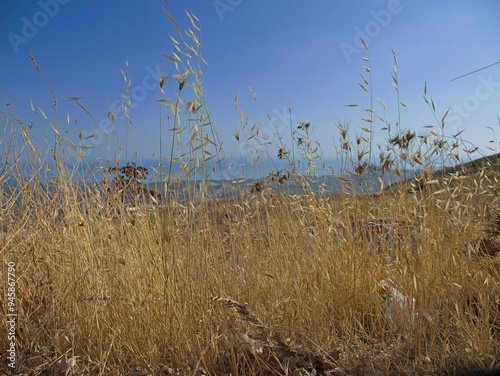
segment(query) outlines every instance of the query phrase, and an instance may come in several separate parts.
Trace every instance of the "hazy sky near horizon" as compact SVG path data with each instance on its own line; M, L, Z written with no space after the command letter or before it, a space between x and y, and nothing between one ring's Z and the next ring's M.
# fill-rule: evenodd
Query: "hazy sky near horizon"
M386 118L393 126L397 120L397 96L392 86L393 50L397 53L400 98L406 105L401 114L401 127L417 131L428 125L438 125L443 114L449 109L445 131L450 134L463 130L462 137L478 146L499 147L499 137L493 144L488 141L500 136L500 64L453 81L456 77L500 61L500 2L493 0L464 1L394 0L375 1L325 0L306 1L246 0L168 0L133 1L115 0L3 0L0 7L0 90L12 104L25 123L33 121L33 130L40 142L51 133L48 123L30 111L30 99L54 121L50 88L37 73L29 57L30 50L46 78L53 85L59 104L61 128L69 137L76 138L75 124L88 135L102 131L99 124L106 119L111 105L120 101L125 82L119 70L124 69L131 80L133 135L127 144L143 158L157 157L159 150L159 76L173 73L173 63L163 56L174 50L169 35L176 36L173 27L161 9L166 8L175 18L181 28L191 27L185 9L200 19L202 55L207 62L203 84L206 101L228 156L237 156L241 150L233 135L241 127L239 112L243 107L251 123L258 121L273 143L277 144L270 131L276 127L285 133L284 142L289 146L290 129L288 108L292 110L294 127L299 121L312 123L312 137L319 140L324 155L332 157L339 146L335 122L348 119L352 130L368 125L360 119L367 116L360 109L370 107L370 95L360 88L361 74L368 76L362 67L369 66L372 72L373 95L388 105L385 111L375 102L376 115ZM118 120L113 126L124 150L126 122ZM73 102L64 102L65 97L80 97L91 113L93 120ZM428 95L436 105L436 119L422 97L425 81ZM379 142L383 139L382 122L376 122L375 139ZM167 96L175 98L174 86L167 86ZM239 93L240 108L236 111L234 104L235 93ZM359 40L360 36L369 44L369 52L365 51ZM255 104L249 86L258 95ZM72 120L69 126L65 121L67 112ZM345 107L352 103L360 104L359 108ZM168 148L165 133L163 154ZM370 57L370 66L361 57ZM265 112L273 118L272 126Z

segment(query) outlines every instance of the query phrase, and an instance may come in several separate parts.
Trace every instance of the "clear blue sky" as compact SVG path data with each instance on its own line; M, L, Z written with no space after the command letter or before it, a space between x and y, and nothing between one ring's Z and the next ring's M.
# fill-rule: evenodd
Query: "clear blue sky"
M89 134L96 130L92 120L73 103L61 102L67 96L81 97L97 122L106 118L110 103L120 99L125 84L119 69L126 69L133 86L146 86L145 95L131 112L136 137L128 143L143 158L151 158L159 149L159 91L152 88L159 74L172 73L172 63L163 56L173 50L169 35L175 35L172 26L163 12L163 6L174 16L181 27L191 27L184 10L194 13L201 21L202 53L209 65L205 68L204 89L207 102L228 155L238 155L238 147L233 135L241 124L233 103L235 95L239 91L240 105L250 117L250 122L261 120L263 128L269 128L266 109L280 122L280 115L292 109L295 121L310 121L314 130L312 136L320 140L324 155L334 155L339 140L334 122L348 118L353 128L367 125L360 120L366 114L344 106L353 102L369 108L370 96L359 88L364 56L370 56L374 95L388 105L384 115L379 105L374 107L379 116L385 116L393 125L397 119L395 90L391 87L392 49L397 53L399 65L400 98L407 106L402 115L402 127L417 130L436 121L422 98L425 81L428 97L434 99L439 120L449 107L448 133L464 130L463 138L483 147L494 137L490 127L495 129L497 151L500 132L497 116L500 111L500 64L455 81L451 79L500 60L500 2L493 0L463 1L399 0L381 1L323 0L221 0L149 1L100 0L2 0L0 6L0 91L6 94L26 123L31 120L39 140L50 134L47 124L30 111L30 99L52 119L50 90L36 72L28 56L31 50L44 74L54 87L62 120L70 113L73 125L60 125L73 138L74 120ZM369 43L369 55L358 45L360 35ZM117 121L116 132L124 143L124 124ZM249 86L257 93L258 105L254 105ZM379 130L375 137L383 137Z

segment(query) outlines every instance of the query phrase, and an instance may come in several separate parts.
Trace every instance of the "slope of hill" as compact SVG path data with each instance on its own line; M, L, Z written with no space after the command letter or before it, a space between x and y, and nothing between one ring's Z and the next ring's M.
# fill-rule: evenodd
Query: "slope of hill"
M456 165L444 168L431 172L426 180L436 180L441 181L448 176L452 174L457 174L461 176L472 176L478 173L483 169L491 174L500 174L500 152L492 155L483 157L472 161L460 163ZM412 193L416 190L423 189L426 185L426 181L412 177L412 178L397 182L388 186L384 190L385 193L394 192L400 189L405 189Z

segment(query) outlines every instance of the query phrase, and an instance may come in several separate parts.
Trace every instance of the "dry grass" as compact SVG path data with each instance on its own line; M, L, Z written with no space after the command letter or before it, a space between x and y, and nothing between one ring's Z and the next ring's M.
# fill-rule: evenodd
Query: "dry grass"
M411 243L401 243L396 261L384 254L384 243L373 249L365 237L344 236L342 224L349 224L354 212L359 217L390 218L402 201L410 201L405 193L399 198L358 199L348 202L332 199L279 197L263 194L232 201L192 207L188 216L177 216L168 211L138 212L124 215L118 219L94 212L78 213L78 207L70 205L64 220L57 224L47 215L48 205L33 205L29 211L21 212L1 238L4 262L15 260L17 267L18 328L19 370L54 369L57 359L76 360L72 370L77 374L126 374L135 369L160 374L161 364L177 370L178 374L193 374L203 371L210 374L283 374L299 370L329 374L432 373L445 370L498 366L499 320L499 255L470 254L473 237L464 228L482 226L481 220L472 215L462 215L460 224L453 223L445 212L440 210L432 194L419 199L419 212L408 210L404 219L418 230L418 252L414 254ZM388 325L378 282L385 279L406 295L415 298L417 315L413 322L402 327Z
M307 188L318 159L316 143L310 139L309 124L300 123L293 137L297 144L292 154L280 144L278 157L290 159L290 170L285 175L303 186L303 195L278 195L262 187L240 193L236 199L196 203L169 199L152 210L141 204L132 211L123 203L123 189L144 192L140 184L122 177L120 186L103 180L80 180L63 167L64 153L76 148L56 134L52 156L56 170L49 185L44 170L45 162L23 123L20 137L13 128L19 120L7 111L2 112L5 166L1 173L1 229L2 281L6 280L8 262L16 263L17 374L32 375L204 375L297 375L460 374L479 369L500 369L500 260L499 256L500 212L492 210L499 200L492 169L483 169L473 176L450 175L440 182L432 181L433 155L455 156L456 147L417 138L402 130L387 134L391 152L380 156L380 166L387 170L420 166L427 188L410 194L404 185L371 196L345 191L339 197L321 197ZM163 100L173 115L177 142L189 152L168 158L185 163L183 179L210 178L206 164L213 155L223 160L223 152L204 104L199 67L172 57L178 70L177 100ZM344 180L349 168L354 185L375 162L370 136L350 141L347 124L338 124L341 140L339 152ZM198 115L198 122L182 126L183 108ZM243 122L241 133L248 139L256 138L256 129ZM193 43L188 53L200 59L195 34L187 34ZM6 324L1 326L0 347L7 350ZM306 162L308 170L302 176L295 164L298 159ZM170 173L160 175L169 188L175 184ZM187 44L180 33L176 56L187 57L178 50ZM187 87L193 91L191 100L181 97ZM405 302L396 307L398 294L406 296ZM7 315L4 293L2 299L2 315ZM189 168L192 161L199 161L200 169ZM198 19L188 14L193 29ZM24 165L33 174L27 179ZM366 91L370 91L369 80L364 81ZM10 371L3 362L1 372Z

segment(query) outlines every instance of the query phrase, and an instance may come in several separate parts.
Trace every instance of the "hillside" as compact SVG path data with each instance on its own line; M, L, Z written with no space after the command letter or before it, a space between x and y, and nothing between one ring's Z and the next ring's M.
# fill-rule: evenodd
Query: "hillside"
M494 175L500 173L500 152L492 155L483 157L478 159L443 168L435 171L430 174L425 181L418 180L414 177L387 186L384 190L385 193L394 192L402 188L410 192L426 187L426 182L431 180L436 181L441 181L448 176L458 173L459 176L473 176L478 173L482 168Z

